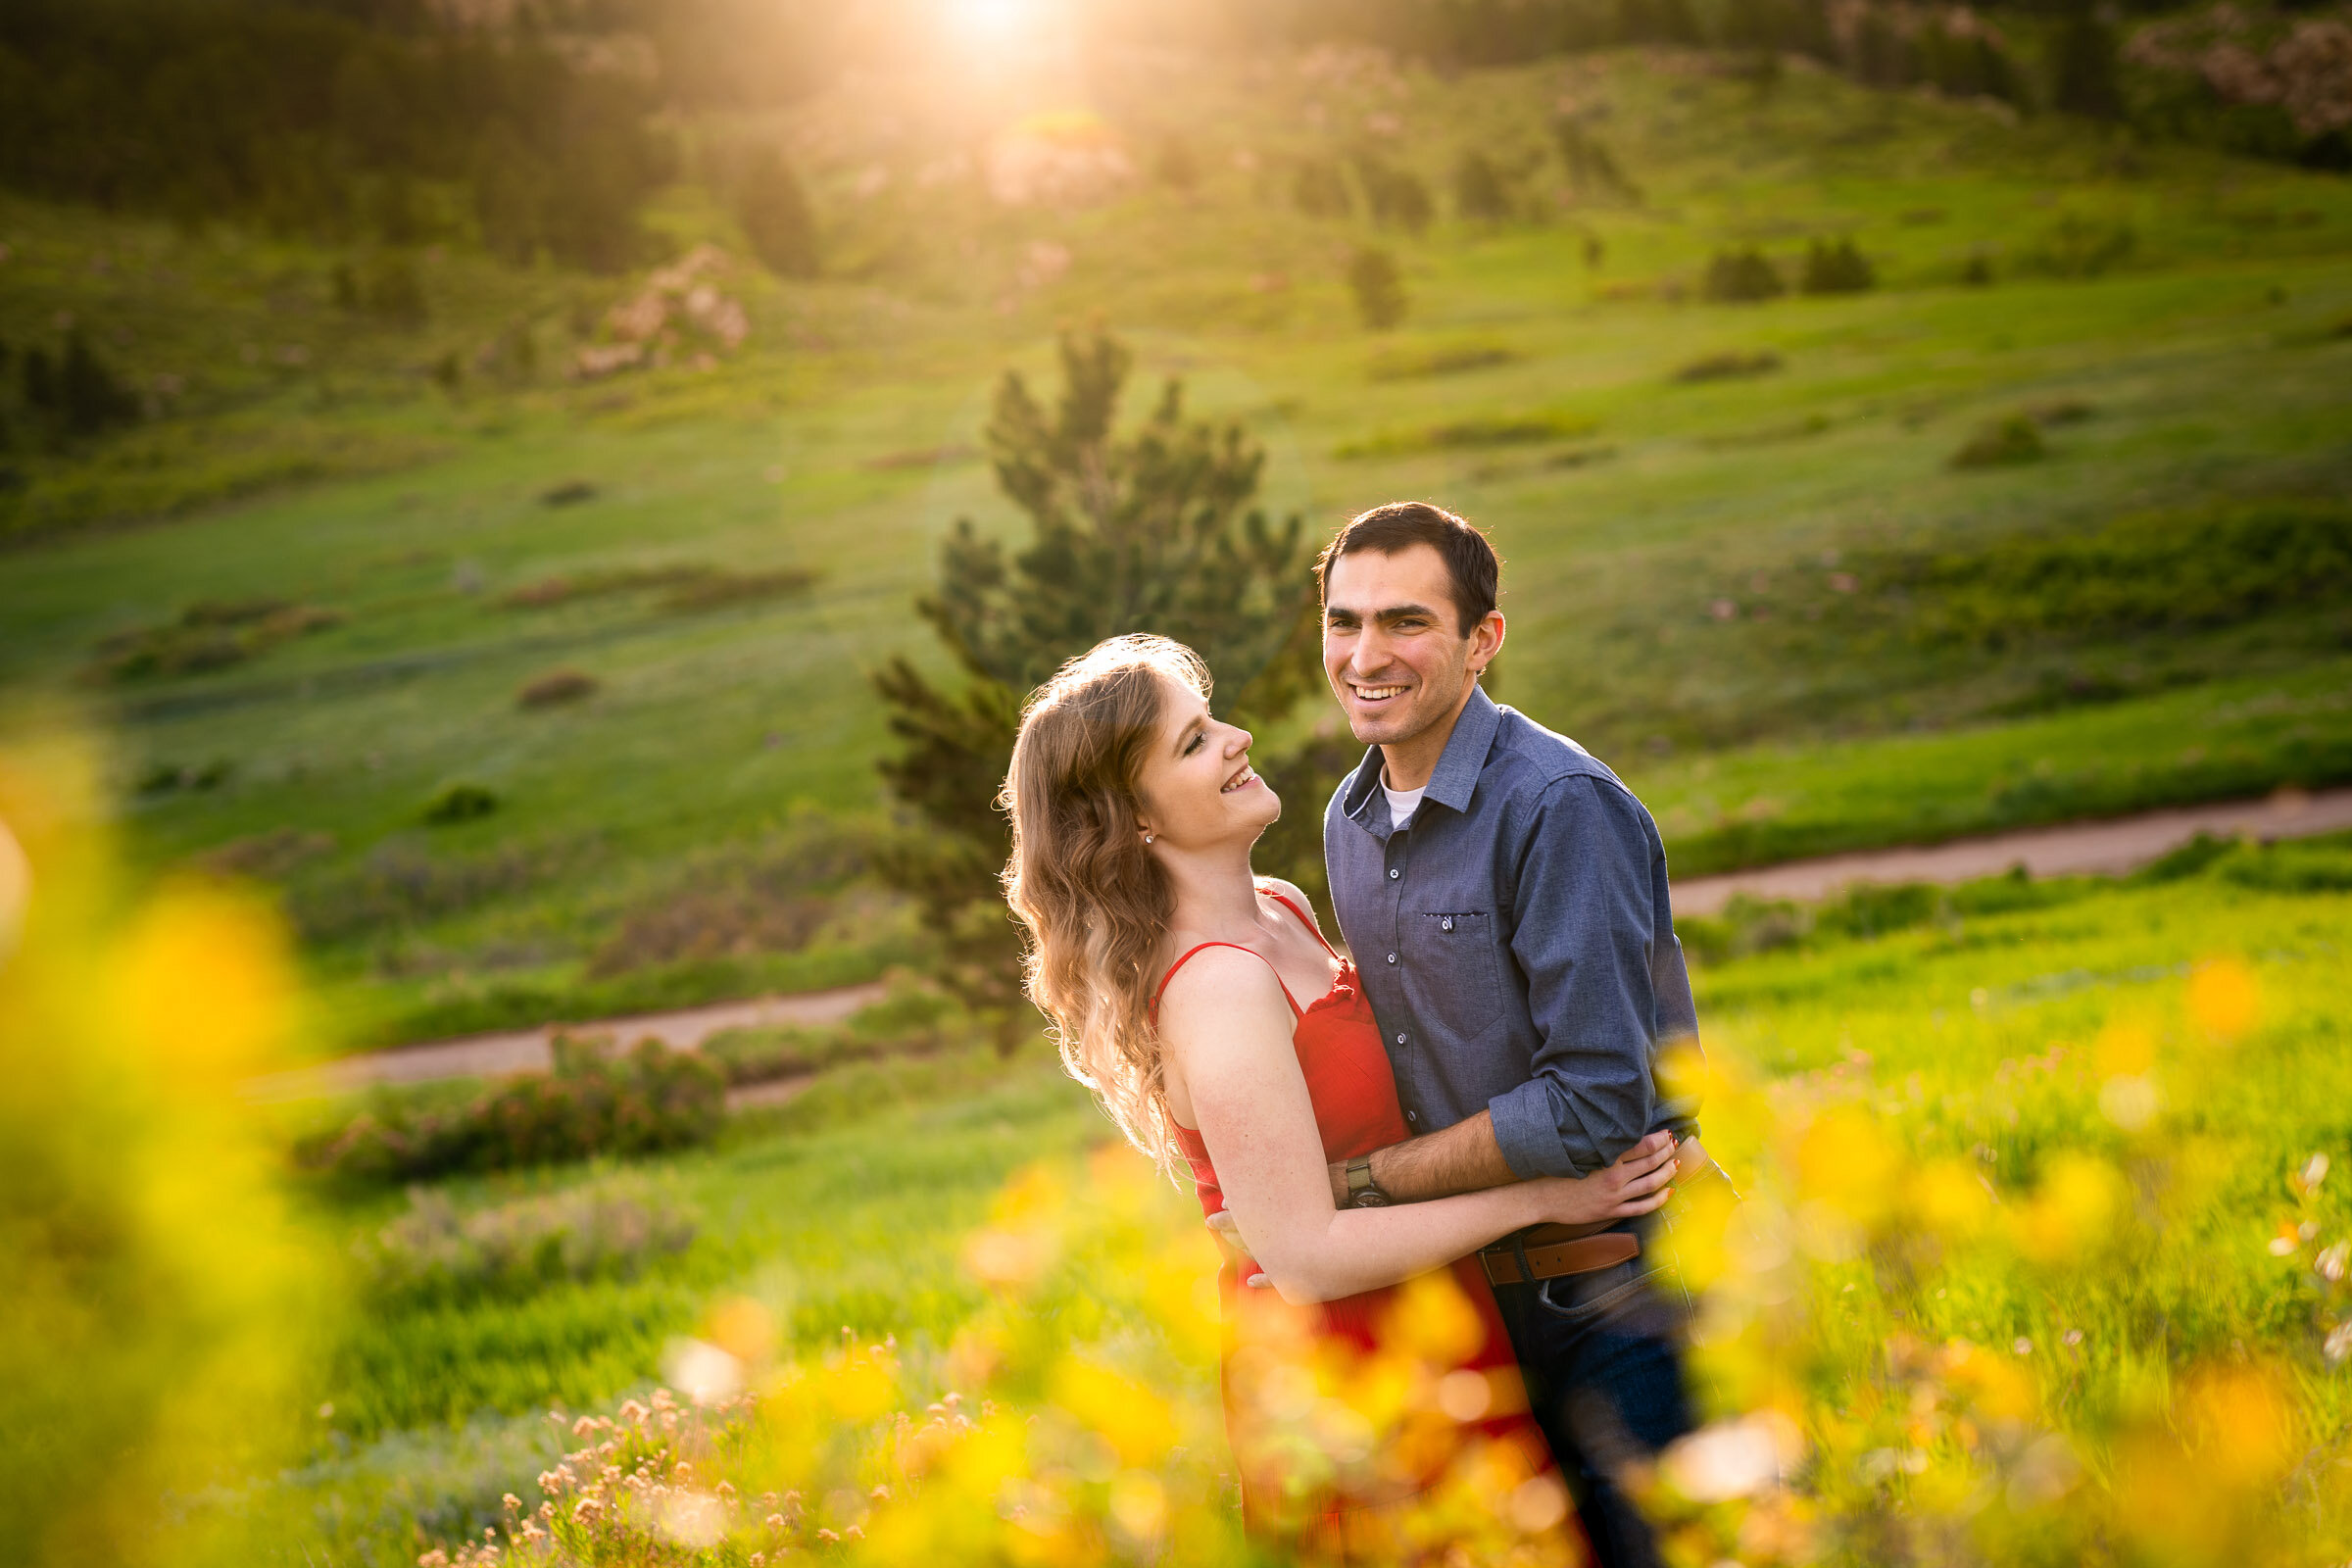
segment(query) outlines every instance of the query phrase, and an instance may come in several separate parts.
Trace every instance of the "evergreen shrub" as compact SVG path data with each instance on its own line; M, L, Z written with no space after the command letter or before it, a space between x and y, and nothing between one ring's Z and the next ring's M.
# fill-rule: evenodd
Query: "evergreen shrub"
M1787 292L1787 285L1774 265L1755 247L1718 252L1710 263L1702 288L1707 299L1727 303L1751 303L1777 298Z
M1843 238L1832 241L1816 239L1810 244L1800 283L1803 292L1810 295L1862 292L1872 288L1877 280L1872 266L1852 240Z
M1358 247L1350 261L1347 276L1362 324L1374 330L1387 330L1400 323L1406 315L1408 304L1399 268L1391 252L1379 247Z

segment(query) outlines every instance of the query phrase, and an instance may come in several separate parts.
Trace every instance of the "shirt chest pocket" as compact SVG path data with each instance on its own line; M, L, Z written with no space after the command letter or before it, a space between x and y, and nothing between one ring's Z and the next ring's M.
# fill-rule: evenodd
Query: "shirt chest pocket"
M1439 910L1407 914L1403 939L1407 945L1405 977L1417 1012L1427 1024L1462 1041L1479 1035L1503 1014L1503 995L1498 961L1494 950L1494 922L1490 912L1479 910Z

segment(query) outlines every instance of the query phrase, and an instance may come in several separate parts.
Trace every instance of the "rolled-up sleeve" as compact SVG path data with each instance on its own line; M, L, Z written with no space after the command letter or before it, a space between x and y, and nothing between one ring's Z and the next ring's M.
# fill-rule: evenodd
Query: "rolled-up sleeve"
M1539 1037L1531 1079L1488 1102L1495 1138L1505 1159L1518 1176L1588 1174L1612 1162L1653 1125L1652 1048L1660 1019L1654 970L1664 853L1646 813L1627 793L1609 782L1576 774L1548 785L1518 834L1512 949L1528 987L1527 1005ZM1687 992L1676 1009L1688 1011Z

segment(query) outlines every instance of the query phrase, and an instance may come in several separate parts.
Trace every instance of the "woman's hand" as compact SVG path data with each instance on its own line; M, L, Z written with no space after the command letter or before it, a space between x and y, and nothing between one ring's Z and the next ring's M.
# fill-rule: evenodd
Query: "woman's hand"
M1650 1212L1667 1202L1676 1172L1674 1136L1668 1131L1653 1132L1625 1152L1615 1164L1585 1178L1537 1178L1526 1184L1544 1222L1578 1225L1608 1222Z

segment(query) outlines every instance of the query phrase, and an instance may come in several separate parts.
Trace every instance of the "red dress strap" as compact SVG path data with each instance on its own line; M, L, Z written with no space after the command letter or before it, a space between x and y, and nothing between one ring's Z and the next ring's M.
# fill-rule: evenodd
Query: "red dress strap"
M1336 960L1341 956L1322 935L1316 923L1285 895L1271 887L1262 887L1261 891L1281 905L1298 918L1326 950L1327 954Z
M1239 944L1220 942L1210 942L1198 945L1189 950L1170 965L1152 996L1149 1004L1151 1012L1155 1015L1157 1006L1167 985L1182 966L1194 956L1210 948L1231 948L1260 958L1273 973L1295 1016L1303 1016L1302 1011L1271 961L1253 950Z

